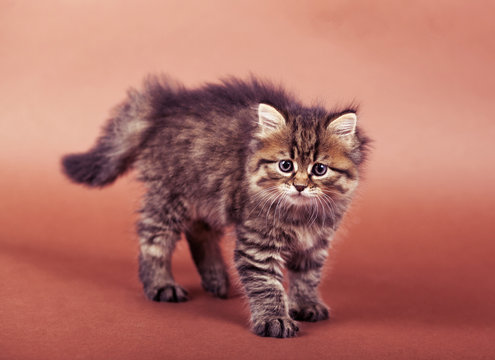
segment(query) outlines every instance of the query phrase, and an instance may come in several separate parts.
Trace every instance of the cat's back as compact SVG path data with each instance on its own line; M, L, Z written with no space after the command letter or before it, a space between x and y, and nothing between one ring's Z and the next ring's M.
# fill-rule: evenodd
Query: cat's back
M240 134L246 135L246 131L251 131L256 127L257 119L256 112L258 103L266 103L284 111L290 112L291 108L298 104L291 95L286 92L283 88L267 81L263 81L253 77L247 80L243 80L233 77L227 78L218 83L208 83L196 88L187 88L181 84L166 77L149 77L144 84L149 97L151 106L153 110L152 115L157 131L161 129L172 131L218 131L218 136L222 136L222 134L233 135L236 129Z
M229 166L238 167L243 159L257 125L257 107L259 103L267 103L283 110L295 105L295 101L280 87L253 77L246 81L235 78L228 78L219 83L206 84L197 88L189 89L167 78L153 77L146 80L146 90L150 99L153 126L152 133L143 150L144 158L155 163L161 163L165 165L170 162L177 166L193 166L197 169L201 168L203 172L213 168L223 168L228 171Z

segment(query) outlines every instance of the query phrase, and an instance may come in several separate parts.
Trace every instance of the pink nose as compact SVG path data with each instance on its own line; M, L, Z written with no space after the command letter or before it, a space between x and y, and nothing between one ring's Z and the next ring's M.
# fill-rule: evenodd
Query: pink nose
M308 186L304 185L295 185L294 183L294 186L298 192L301 192Z

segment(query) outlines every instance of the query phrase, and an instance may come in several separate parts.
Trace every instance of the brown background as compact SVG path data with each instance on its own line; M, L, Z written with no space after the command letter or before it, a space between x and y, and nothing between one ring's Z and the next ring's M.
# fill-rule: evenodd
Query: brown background
M0 3L0 359L239 359L243 358L304 359L483 359L493 358L495 349L494 215L495 179L493 140L495 133L494 71L495 57L493 1L417 1L409 3L386 1L196 1L10 1ZM321 287L323 297L334 309L332 321L302 325L299 338L287 340L257 338L247 330L248 311L236 287L227 301L215 300L202 291L185 242L181 242L174 261L176 277L190 292L193 301L181 305L146 302L137 279L137 246L133 223L141 189L130 174L105 191L92 191L68 183L59 173L59 158L63 153L86 150L92 143L111 107L123 98L126 87L139 84L145 73L166 72L192 86L229 74L244 76L251 72L282 82L308 102L318 99L330 106L355 99L362 105L361 124L375 140L366 179L337 241ZM232 236L223 241L229 262Z

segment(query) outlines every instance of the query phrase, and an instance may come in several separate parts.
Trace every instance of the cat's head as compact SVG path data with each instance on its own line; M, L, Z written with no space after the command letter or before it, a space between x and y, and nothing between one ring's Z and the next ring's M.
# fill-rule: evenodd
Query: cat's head
M352 109L330 114L319 108L309 109L292 114L288 112L284 114L272 106L265 104L258 104L257 111L256 145L248 165L250 187L260 205L266 208L281 208L287 211L295 210L301 213L315 213L315 216L329 216L337 211L337 207L348 200L356 187L359 179L359 169L364 157L364 149L367 141L357 128L357 118L356 111Z

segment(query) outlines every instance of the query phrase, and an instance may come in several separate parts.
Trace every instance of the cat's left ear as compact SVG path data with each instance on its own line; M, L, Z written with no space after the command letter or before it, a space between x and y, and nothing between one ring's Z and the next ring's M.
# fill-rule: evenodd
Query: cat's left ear
M356 131L357 121L357 115L351 112L350 113L346 113L331 121L327 128L327 129L340 138L345 141L350 141L354 136Z
M266 104L260 103L258 107L258 123L261 129L261 135L267 135L276 130L286 125L285 119L275 108L271 106Z

